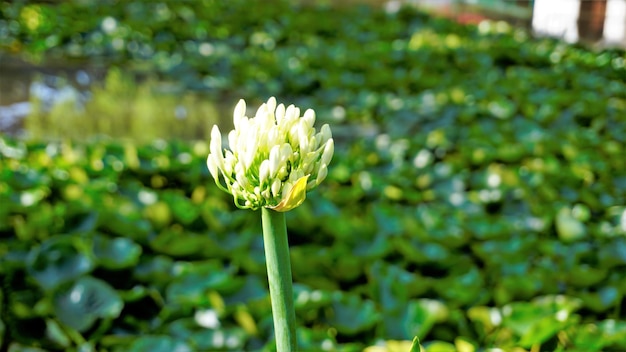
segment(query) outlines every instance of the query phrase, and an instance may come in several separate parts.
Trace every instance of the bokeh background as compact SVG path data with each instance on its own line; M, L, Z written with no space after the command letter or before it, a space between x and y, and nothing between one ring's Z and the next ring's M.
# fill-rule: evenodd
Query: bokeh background
M317 111L317 126L330 123L337 147L327 180L287 217L295 290L299 345L303 351L408 351L413 336L418 336L427 352L530 351L626 351L626 343L626 0L295 1L291 0L174 1L52 0L0 1L0 351L273 351L271 314L258 212L237 210L230 196L218 190L205 167L211 125L230 130L233 106L243 97L251 108L271 97Z

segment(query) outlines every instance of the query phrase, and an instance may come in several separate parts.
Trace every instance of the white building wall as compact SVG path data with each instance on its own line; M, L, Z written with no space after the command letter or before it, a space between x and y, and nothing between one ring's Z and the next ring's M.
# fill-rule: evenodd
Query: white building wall
M532 27L537 34L557 37L569 42L574 42L578 40L578 31L577 20L579 16L580 4L580 0L534 0ZM608 45L618 45L626 47L626 0L607 0L606 16L603 31L603 42Z
M534 31L539 34L561 38L569 42L574 42L578 40L577 21L579 14L579 10L580 4L579 0L535 0L533 8L533 13L532 26Z
M607 3L606 15L603 32L605 45L620 45L626 48L626 0L608 0Z

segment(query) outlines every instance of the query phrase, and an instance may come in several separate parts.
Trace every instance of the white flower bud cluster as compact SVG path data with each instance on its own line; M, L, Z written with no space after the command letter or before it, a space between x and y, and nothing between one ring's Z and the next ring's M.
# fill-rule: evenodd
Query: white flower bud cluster
M328 174L328 165L334 153L334 144L330 128L326 123L318 133L313 126L315 121L315 112L309 108L301 117L299 108L292 105L286 107L282 104L278 105L275 98L271 97L268 101L260 106L253 118L246 117L246 103L241 99L234 110L234 129L228 133L229 150L222 147L222 136L218 127L214 126L211 132L210 151L207 160L207 166L217 185L222 189L233 195L236 204L239 208L252 209L267 207L279 211L286 211L294 208L303 202L307 191L319 185Z

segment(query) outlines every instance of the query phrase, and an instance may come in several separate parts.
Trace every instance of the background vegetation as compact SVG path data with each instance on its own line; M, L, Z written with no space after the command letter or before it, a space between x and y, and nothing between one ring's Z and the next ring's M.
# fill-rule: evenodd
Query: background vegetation
M386 12L368 7L301 7L278 1L131 2L77 0L57 3L2 2L0 48L33 60L85 60L116 65L103 83L96 83L85 96L46 106L35 99L26 127L31 139L0 138L0 313L0 349L14 351L151 351L272 350L272 328L259 221L256 213L236 210L229 196L214 187L205 165L210 124L226 120L237 98L264 101L270 94L317 111L318 123L331 122L338 146L327 181L288 217L300 345L305 350L373 351L409 348L391 340L408 341L418 334L428 352L501 350L508 351L623 351L626 344L626 151L626 62L623 50L593 51L547 39L536 39L501 22L464 26L407 8ZM183 96L163 95L162 86L188 92ZM93 132L126 139L83 138Z

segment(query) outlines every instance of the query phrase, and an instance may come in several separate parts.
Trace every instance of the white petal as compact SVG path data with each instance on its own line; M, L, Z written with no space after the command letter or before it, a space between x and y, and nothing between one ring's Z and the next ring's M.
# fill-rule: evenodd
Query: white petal
M279 138L279 130L278 126L275 125L271 127L267 133L266 140L267 146L271 146L276 145L280 143Z
M217 181L219 181L219 168L216 162L215 163L215 158L213 154L209 154L207 160L207 166L213 178Z
M259 179L260 185L263 185L269 177L270 173L269 168L269 161L267 160L263 160L260 166L259 171Z
M243 160L245 168L248 169L250 168L255 157L257 151L258 141L258 130L249 130L245 139L246 143L242 143L239 150L240 156Z
M244 173L238 173L236 174L236 178L237 182L241 185L241 187L245 189L249 184L249 183Z
M246 111L246 104L244 100L240 99L234 110L233 119L235 129L239 129L239 126L244 119L247 120L246 115L245 117Z
M250 169L252 166L252 162L253 164L256 155L255 151L253 148L249 148L244 155L243 159L244 165L246 169Z
M218 167L222 167L223 162L222 141L221 134L217 125L214 125L211 132L210 153L215 156Z
M274 124L274 122L273 113L267 109L261 113L262 114L257 116L257 129L261 132L269 130Z
M326 177L328 173L327 165L323 164L321 165L319 165L319 166L316 177L312 180L307 183L307 190L310 190L318 186Z
M257 110L255 114L255 118L259 118L259 117L267 114L268 112L268 108L266 103L263 103Z
M276 175L276 178L282 180L283 180L289 176L289 174L287 170L286 165L282 165L279 169Z
M236 175L235 174L236 179L240 174L245 176L245 169L241 162L238 162L235 166L234 170Z
M299 144L299 124L293 124L289 127L292 127L288 130L287 134L288 136L288 140L297 145Z
M228 135L228 140L229 146L231 150L236 147L237 144L238 134L236 130L231 130Z
M319 185L326 177L328 173L328 169L326 164L321 164L320 169L319 167L318 173L316 179L316 185Z
M309 151L314 151L318 149L319 147L319 143L316 137L317 136L310 136L308 139Z
M332 139L328 140L325 146L322 156L321 160L321 164L326 165L328 165L330 162L334 153L334 140L331 138Z
M276 100L273 96L269 98L266 104L269 111L270 112L273 114L276 108L277 101Z
M306 123L306 124L309 129L313 127L315 120L316 119L314 110L310 109L307 109L304 114L303 119Z
M278 171L275 177L282 179L289 175L292 170L287 170L287 165L288 161L293 159L293 149L289 143L285 143L280 146L278 167Z
M322 137L322 144L331 138L332 138L332 135L331 130L328 124L324 124L322 127L320 132Z
M289 143L285 143L281 145L280 150L280 162L281 164L286 163L287 160L290 160L293 155L293 150L290 144Z
M305 174L309 174L313 173L313 169L316 164L317 163L315 163L319 156L319 153L315 152L310 152L300 157L302 158L301 159L300 167L303 171Z
M296 116L296 107L293 105L289 105L286 110L285 115L285 120L289 121L298 118L298 116Z
M285 117L286 109L285 111L285 106L282 104L280 104L276 109L275 113L275 117L276 121L279 125L281 124Z
M233 154L230 150L227 150L225 155L224 162L223 170L226 175L230 176L233 174L234 170L234 166L236 162L236 160Z
M280 195L282 184L280 180L275 178L271 186L271 191L273 196L276 197Z
M303 154L308 152L309 150L309 141L307 133L311 130L306 126L306 124L303 119L302 121L304 122L299 123L298 126L298 136L300 151Z
M270 178L274 178L280 166L280 146L278 145L274 145L270 151L269 164L269 170Z

